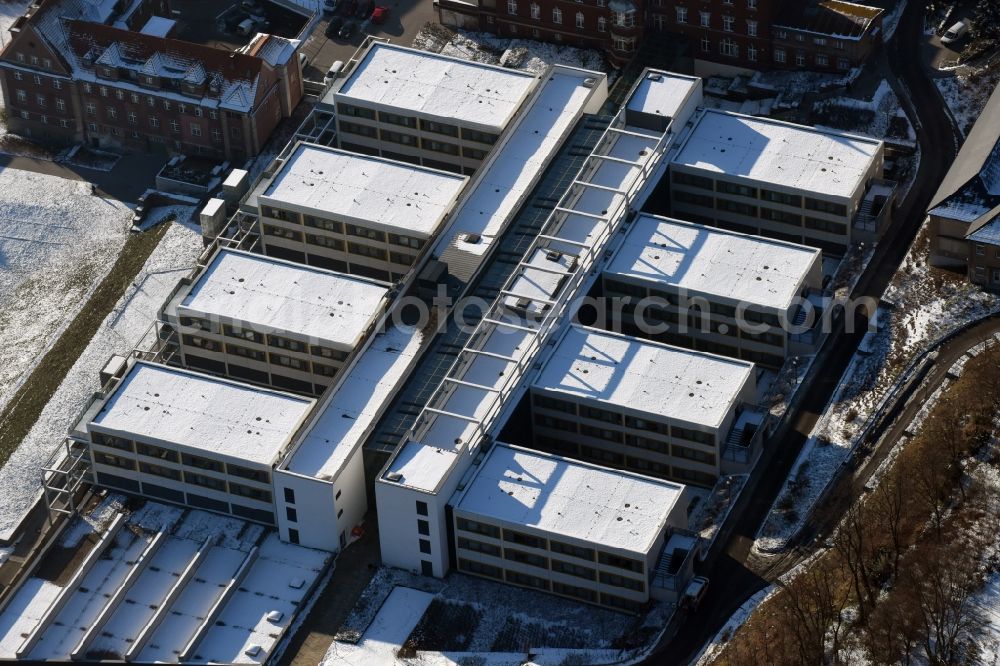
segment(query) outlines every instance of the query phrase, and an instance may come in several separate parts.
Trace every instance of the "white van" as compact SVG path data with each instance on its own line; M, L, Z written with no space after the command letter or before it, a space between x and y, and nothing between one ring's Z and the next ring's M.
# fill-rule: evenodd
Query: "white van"
M245 36L249 35L254 29L255 24L253 20L249 18L242 20L238 25L236 29L239 34Z
M337 60L331 65L324 78L324 84L329 85L329 83L336 79L344 65L343 61Z
M961 39L970 29L970 25L968 21L960 21L956 23L942 36L941 41L944 44L951 44Z

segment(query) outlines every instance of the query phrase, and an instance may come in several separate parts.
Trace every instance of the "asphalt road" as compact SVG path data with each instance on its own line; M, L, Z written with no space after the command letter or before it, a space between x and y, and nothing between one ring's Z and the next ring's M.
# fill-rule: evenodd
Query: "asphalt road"
M744 493L748 499L734 510L740 513L734 517L722 547L705 562L702 570L712 581L699 610L686 618L656 648L647 663L660 664L688 664L741 604L811 552L801 547L761 563L751 553L754 536L781 488L796 457L825 406L865 331L856 325L854 333L836 332L816 362L799 410L789 428L773 437ZM922 56L923 32L923 5L910 2L902 17L894 38L877 58L915 126L922 157L915 180L905 200L899 205L864 274L860 278L854 295L880 297L921 227L929 201L954 158L961 139L934 84L929 79ZM888 446L857 474L841 482L851 484L847 497L856 496L871 470ZM815 532L821 535L836 523L837 511L827 511L827 525L817 525ZM958 357L966 335L948 344L948 353ZM992 321L975 330L987 337L998 325ZM882 442L894 442L899 433L889 430Z

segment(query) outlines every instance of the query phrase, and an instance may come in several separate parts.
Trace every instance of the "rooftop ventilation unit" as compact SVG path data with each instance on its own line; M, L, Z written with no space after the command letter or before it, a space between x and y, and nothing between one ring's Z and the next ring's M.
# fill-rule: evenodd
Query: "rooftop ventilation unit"
M662 75L657 72L648 72L646 79L652 81L662 81Z
M398 482L402 481L402 474L398 472L388 472L385 476L385 480L393 482Z
M583 86L587 88L592 88L596 85L597 81L595 78L589 77L591 78L586 78L583 82Z

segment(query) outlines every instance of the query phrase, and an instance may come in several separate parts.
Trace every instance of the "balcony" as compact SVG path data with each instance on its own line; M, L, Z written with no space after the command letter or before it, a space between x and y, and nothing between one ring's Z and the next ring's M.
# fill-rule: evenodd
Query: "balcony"
M874 179L870 184L862 199L853 221L852 241L871 243L877 241L888 222L895 200L897 182L881 179Z
M763 432L762 426L765 418L765 413L745 406L739 413L729 433L722 451L722 458L723 462L735 463L735 465L724 466L723 473L740 473L748 470L743 467L753 463L760 448Z
M799 355L813 353L823 337L823 330L822 323L824 316L824 308L827 298L824 293L817 291L810 291L804 296L805 302L797 303L789 319L790 326L788 335L789 347L788 353L792 355Z
M693 576L694 561L701 545L700 537L696 533L676 528L668 536L652 574L650 585L650 595L657 599L676 602Z

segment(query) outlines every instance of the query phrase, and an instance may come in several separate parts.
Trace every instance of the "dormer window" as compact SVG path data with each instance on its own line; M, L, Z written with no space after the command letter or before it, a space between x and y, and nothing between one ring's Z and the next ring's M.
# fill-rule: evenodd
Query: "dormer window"
M145 76L145 83L149 85L153 85L154 83L154 77L150 76Z
M104 77L109 78L113 76L111 67L102 67L101 71L101 75Z

